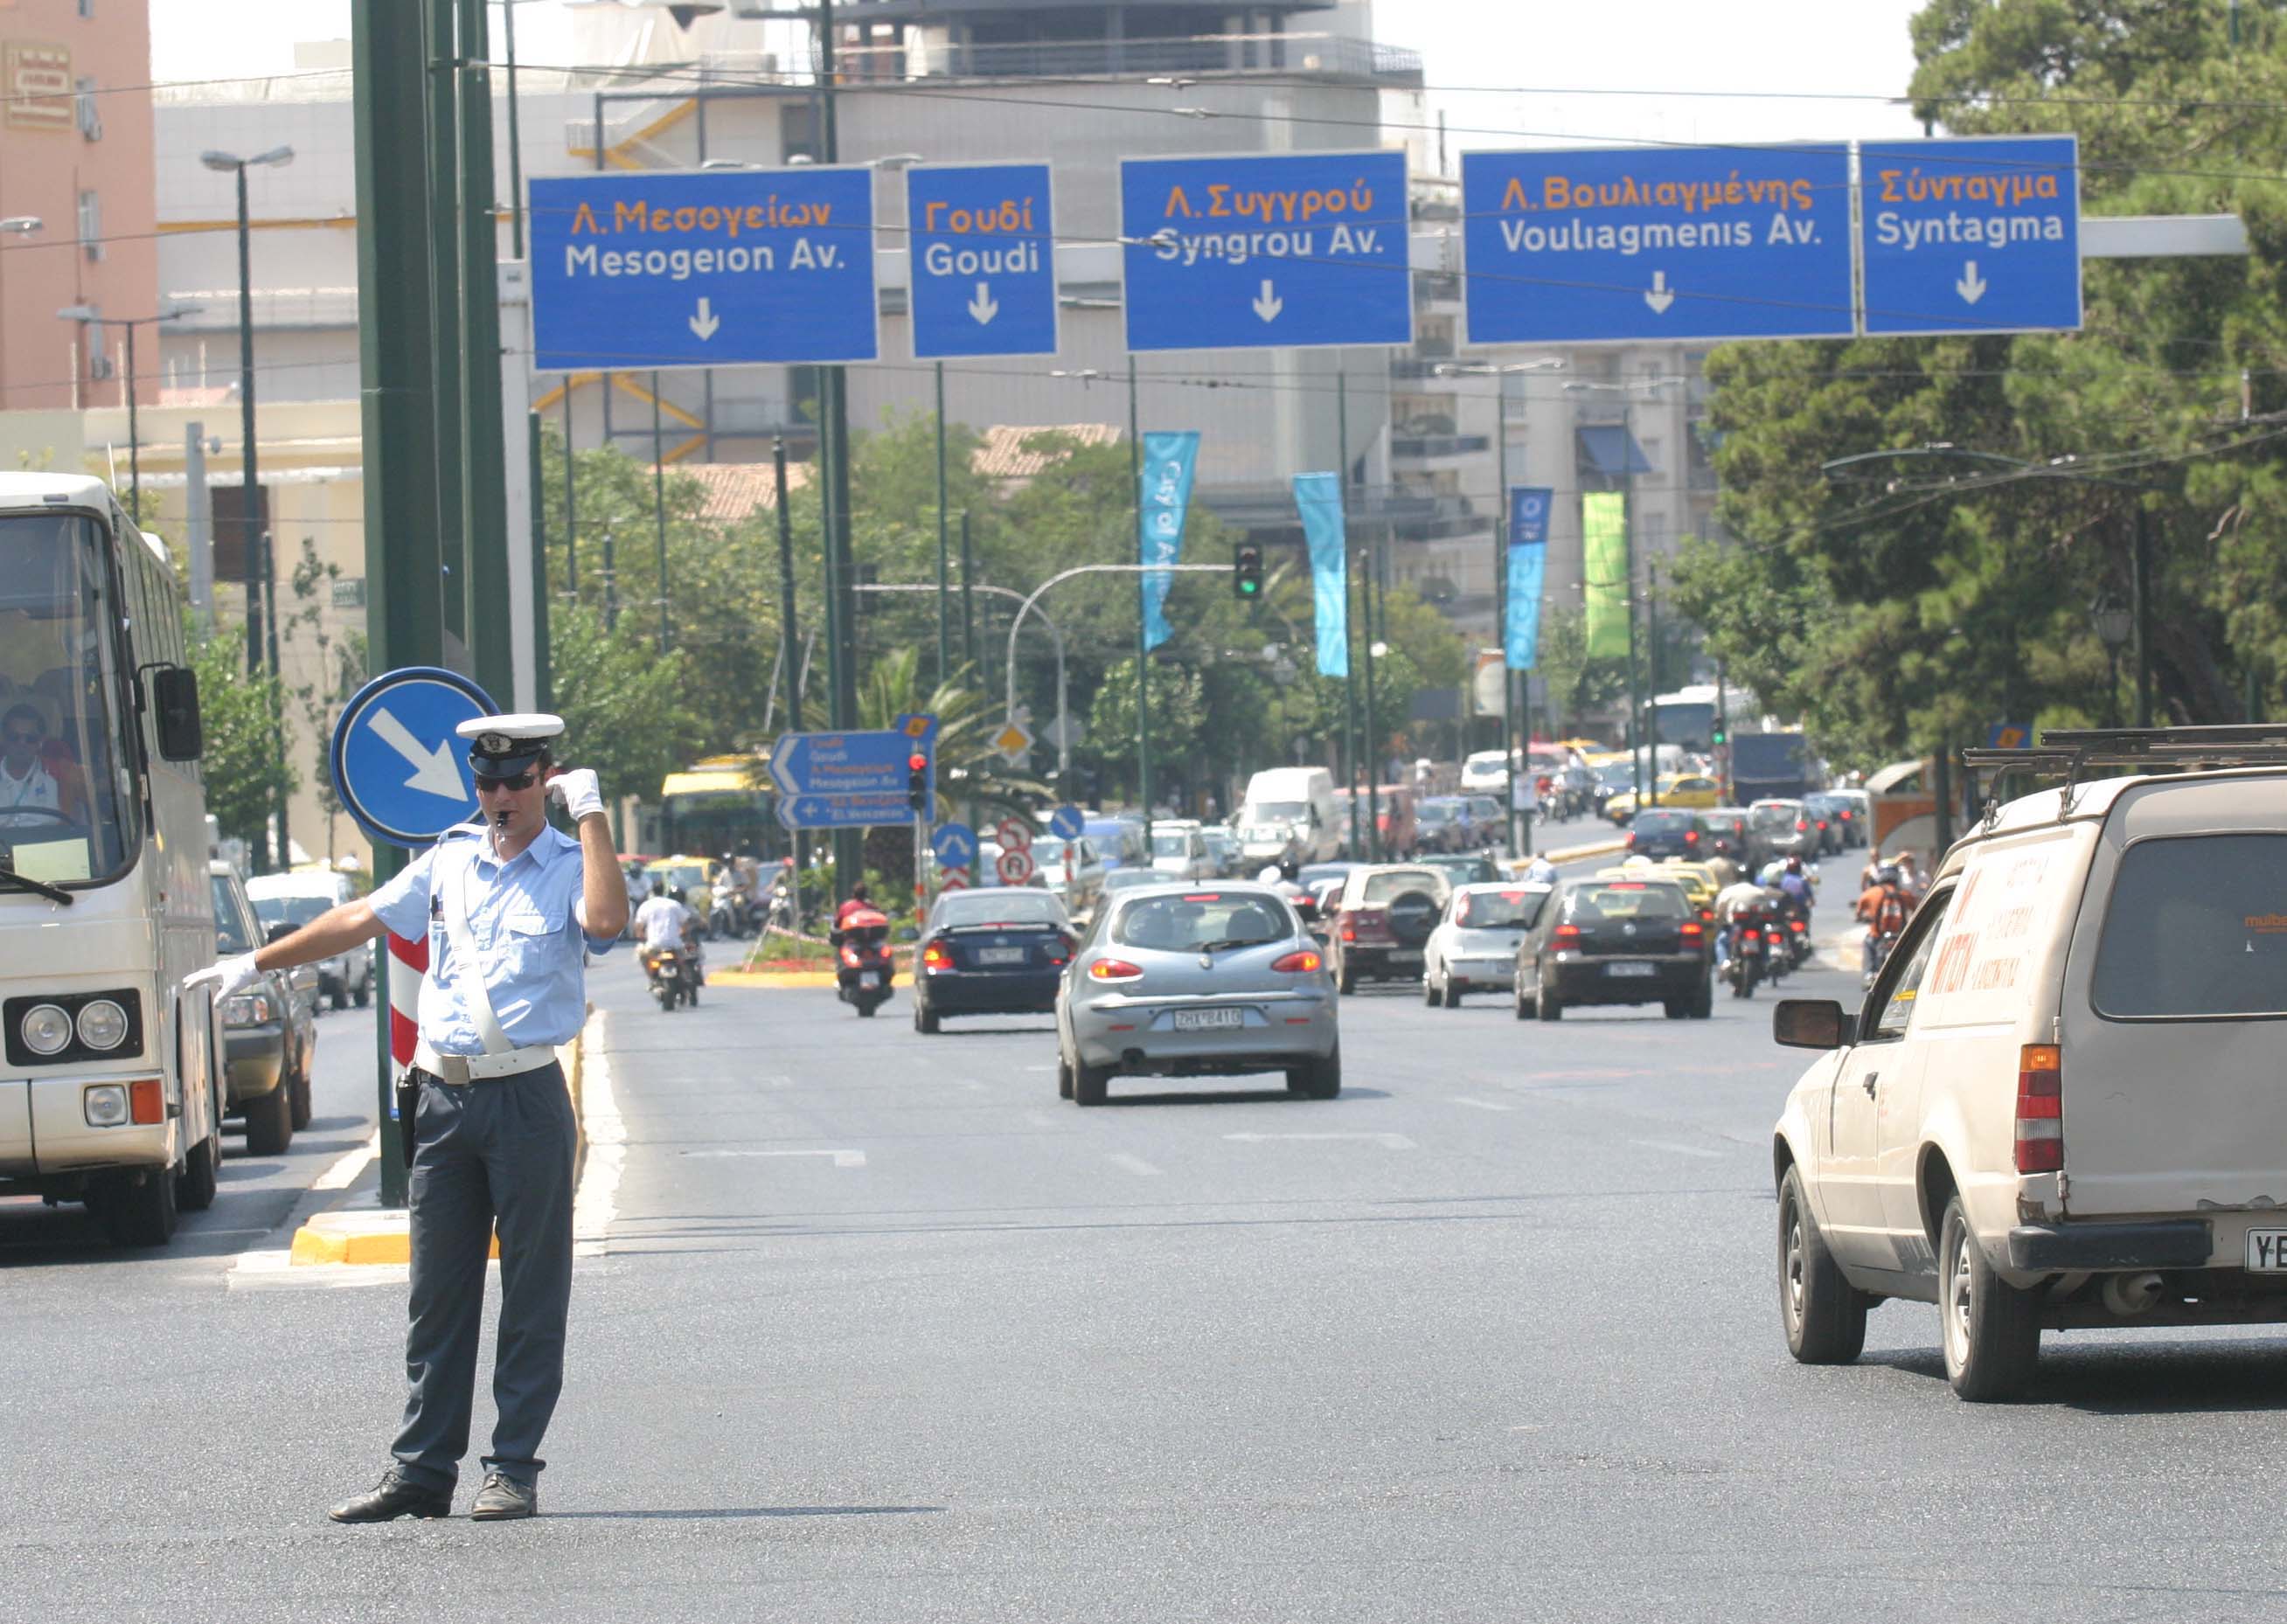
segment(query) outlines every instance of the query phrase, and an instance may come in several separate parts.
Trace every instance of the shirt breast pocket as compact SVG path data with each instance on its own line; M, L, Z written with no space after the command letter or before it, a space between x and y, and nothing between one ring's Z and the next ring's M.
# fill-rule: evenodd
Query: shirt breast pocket
M510 912L503 918L497 942L507 974L520 978L550 973L558 948L559 927L537 911Z

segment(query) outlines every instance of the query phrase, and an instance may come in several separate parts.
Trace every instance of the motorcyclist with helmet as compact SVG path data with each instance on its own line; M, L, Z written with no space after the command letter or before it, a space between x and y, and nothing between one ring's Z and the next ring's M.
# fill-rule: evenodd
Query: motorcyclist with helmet
M1883 864L1877 871L1875 884L1862 893L1855 906L1855 916L1867 926L1862 953L1862 972L1870 985L1913 911L1913 900L1904 889L1899 870L1895 864Z

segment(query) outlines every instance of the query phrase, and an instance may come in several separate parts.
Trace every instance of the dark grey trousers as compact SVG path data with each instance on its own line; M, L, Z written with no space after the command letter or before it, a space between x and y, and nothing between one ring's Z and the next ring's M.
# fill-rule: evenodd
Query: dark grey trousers
M532 1484L545 1463L537 1454L560 1391L572 1269L575 1123L562 1070L554 1064L505 1078L453 1087L423 1074L416 1112L417 1141L410 1172L411 1275L406 1359L409 1391L403 1425L392 1450L404 1478L449 1494L468 1444L487 1258L495 1224L500 1240L502 1291L494 1383L497 1423L485 1467Z

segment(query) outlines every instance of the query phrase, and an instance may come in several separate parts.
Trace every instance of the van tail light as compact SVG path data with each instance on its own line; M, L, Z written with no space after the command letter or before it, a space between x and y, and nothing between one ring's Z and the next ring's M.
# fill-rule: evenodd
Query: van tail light
M2021 1050L2014 1131L2014 1161L2020 1173L2058 1172L2063 1166L2060 1048L2053 1045L2026 1045Z
M1284 956L1273 962L1270 967L1274 972L1287 974L1316 974L1322 968L1322 957L1314 950L1302 950Z
M1355 942L1357 939L1357 930L1354 923L1345 919L1341 928L1341 938L1346 942Z
M932 942L924 949L922 961L924 967L930 970L946 971L954 968L954 958L943 945Z
M1127 982L1139 981L1144 977L1143 968L1132 963L1114 958L1103 958L1089 966L1088 974L1092 980L1103 982Z
M1553 934L1552 942L1559 950L1568 947L1578 948L1581 938L1579 927L1573 924L1563 924L1557 926Z

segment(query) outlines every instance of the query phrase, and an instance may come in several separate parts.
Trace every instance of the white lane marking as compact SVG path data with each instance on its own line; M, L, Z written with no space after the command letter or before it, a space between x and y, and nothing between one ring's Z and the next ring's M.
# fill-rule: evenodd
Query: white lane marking
M607 1254L611 1227L617 1217L616 1196L626 1155L626 1126L616 1104L605 1049L605 1013L598 1009L590 1015L582 1040L582 1118L588 1146L582 1174L574 1199L574 1257L599 1257Z
M1720 1160L1721 1153L1705 1148L1664 1141L1633 1139L1630 1143L1639 1147L1690 1156Z
M1108 1159L1116 1165L1138 1176L1161 1176L1162 1170L1137 1156L1126 1153L1112 1153Z
M392 1267L398 1280L408 1277L403 1266L312 1267L294 1268L291 1265L290 1239L310 1216L324 1205L333 1192L349 1187L379 1154L381 1141L378 1129L365 1143L336 1157L297 1200L277 1231L211 1231L208 1234L282 1234L288 1238L288 1246L250 1249L240 1254L225 1277L226 1289L293 1285L329 1286L377 1283Z
M791 1149L761 1150L732 1149L688 1151L680 1153L688 1159L740 1159L826 1156L832 1158L834 1166L838 1169L863 1168L867 1164L864 1151L851 1149Z
M1336 1132L1229 1133L1223 1136L1228 1142L1255 1143L1277 1140L1327 1141L1342 1140L1374 1142L1389 1150L1411 1150L1417 1147L1414 1141L1405 1135L1393 1132Z
M1452 1103L1461 1106L1493 1112L1508 1112L1514 1109L1512 1106L1467 1097L1453 1097Z
M315 1190L331 1191L348 1187L368 1163L379 1155L381 1147L380 1132L377 1129L366 1143L344 1154L334 1161L310 1187Z

